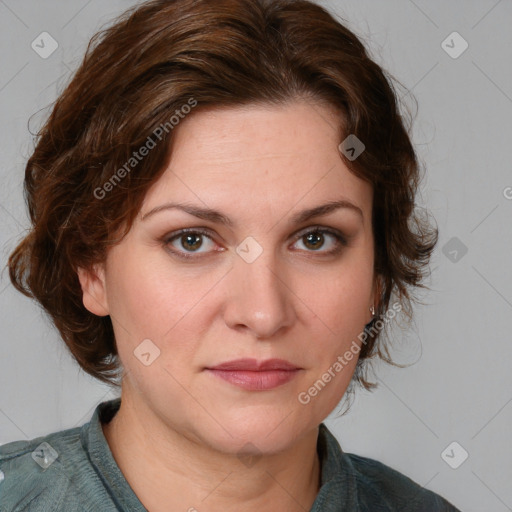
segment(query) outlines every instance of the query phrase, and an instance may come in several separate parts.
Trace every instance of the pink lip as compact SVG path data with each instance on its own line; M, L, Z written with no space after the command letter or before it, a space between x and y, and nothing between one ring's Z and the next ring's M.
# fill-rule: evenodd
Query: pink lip
M277 359L271 359L263 361L258 361L255 359L239 359L220 364L213 367L206 368L210 373L227 381L236 386L249 390L269 390L284 384L293 379L301 369L285 360Z
M251 371L255 372L259 371L276 370L284 370L291 371L300 369L300 368L285 360L279 359L270 359L262 361L259 361L255 359L243 358L245 359L232 360L212 367L208 367L207 369L222 370L245 371Z

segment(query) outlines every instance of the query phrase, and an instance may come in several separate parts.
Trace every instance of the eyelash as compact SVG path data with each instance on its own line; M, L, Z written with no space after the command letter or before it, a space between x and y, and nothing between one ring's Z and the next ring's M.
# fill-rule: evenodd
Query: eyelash
M301 231L300 234L296 235L294 242L295 243L307 235L312 233L325 235L324 234L331 235L335 239L337 246L333 249L329 251L319 251L310 250L305 252L307 252L323 254L325 256L332 256L338 254L342 248L348 245L347 240L343 235L336 230L319 226L314 226L307 228L307 231ZM199 234L205 236L213 241L211 234L209 231L202 228L185 228L165 236L163 239L164 244L171 253L179 258L187 260L197 259L206 256L201 256L193 255L195 252L184 252L175 250L168 247L175 240L186 234ZM198 253L203 255L209 253Z

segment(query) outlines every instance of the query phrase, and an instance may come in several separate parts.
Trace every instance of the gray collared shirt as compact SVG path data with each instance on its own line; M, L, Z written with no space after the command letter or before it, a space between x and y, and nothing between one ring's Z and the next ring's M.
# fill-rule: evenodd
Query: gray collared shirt
M120 398L98 404L90 421L82 426L56 432L27 441L16 441L0 446L0 512L70 512L75 511L86 512L147 512L117 466L100 425L109 421L119 408ZM389 512L393 511L436 512L460 512L446 500L434 493L423 488L402 474L375 460L343 452L338 442L325 425L321 423L317 446L321 464L321 487L310 512ZM190 510L204 511L204 505L191 503Z

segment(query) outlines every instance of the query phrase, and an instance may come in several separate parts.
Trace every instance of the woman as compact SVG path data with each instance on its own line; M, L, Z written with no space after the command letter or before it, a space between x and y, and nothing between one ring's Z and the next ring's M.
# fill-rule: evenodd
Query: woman
M415 217L414 198L419 179L416 156L396 104L394 89L381 68L369 58L359 39L320 7L307 1L259 0L160 0L143 3L93 38L81 67L56 103L27 164L25 186L33 229L9 258L10 277L18 289L43 304L81 368L102 381L122 386L120 399L100 403L88 424L32 440L10 443L0 448L2 510L248 511L458 510L444 499L376 460L345 453L323 423L355 381L370 390L367 361L376 356L389 360L379 330L400 311L410 314L411 290L420 284L438 233Z

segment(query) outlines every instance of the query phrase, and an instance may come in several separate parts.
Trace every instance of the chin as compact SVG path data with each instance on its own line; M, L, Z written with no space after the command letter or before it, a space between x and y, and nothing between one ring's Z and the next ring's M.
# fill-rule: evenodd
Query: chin
M317 426L302 420L294 414L281 407L268 411L268 407L264 408L253 407L249 409L243 409L237 414L228 414L222 417L217 417L219 424L211 422L216 426L205 431L203 439L217 450L227 453L253 455L265 453L270 454L285 450L299 438L306 434Z

